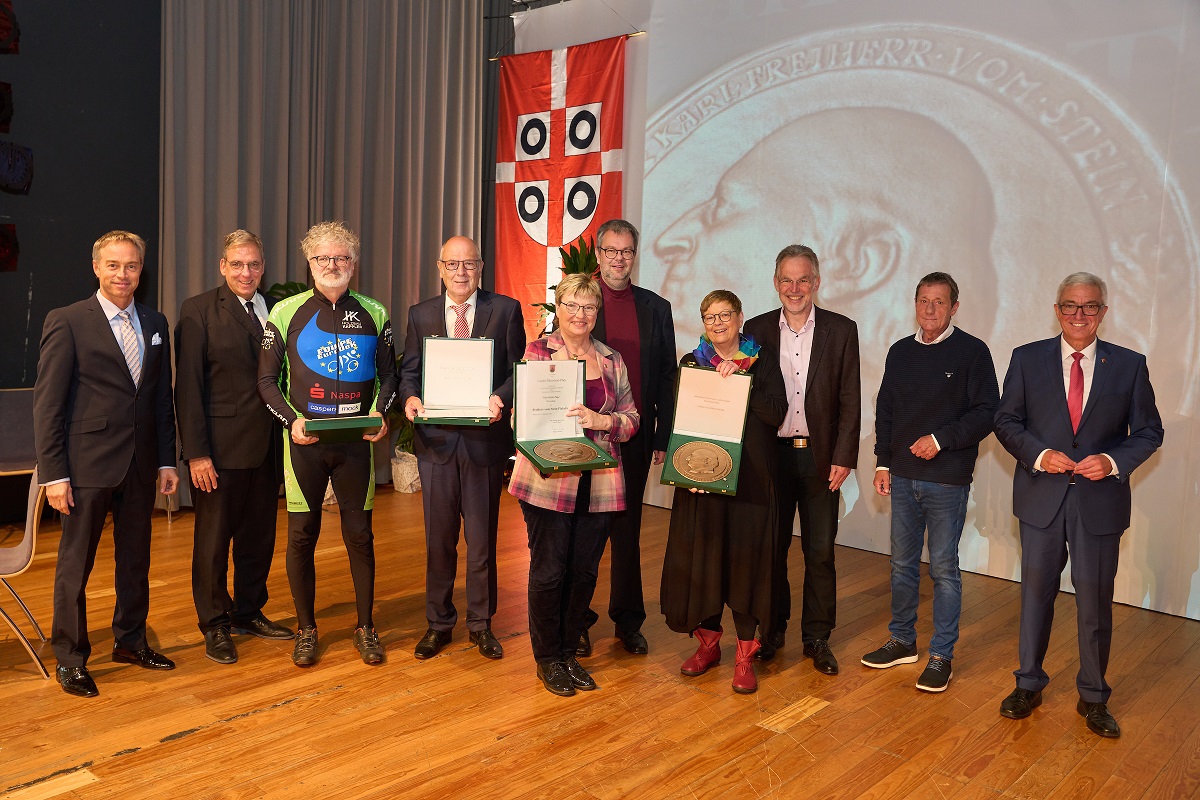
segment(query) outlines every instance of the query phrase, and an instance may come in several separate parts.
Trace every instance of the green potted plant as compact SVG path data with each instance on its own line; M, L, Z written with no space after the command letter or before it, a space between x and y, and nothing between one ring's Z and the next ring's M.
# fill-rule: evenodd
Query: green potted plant
M598 271L598 262L596 254L594 238L588 239L581 235L576 243L571 244L569 250L563 246L559 248L561 258L563 263L561 269L564 275L579 273L593 275ZM546 327L541 334L546 333L552 326L556 309L554 302L539 302L532 305L541 309L541 318L546 321ZM555 285L547 287L549 292L557 289Z

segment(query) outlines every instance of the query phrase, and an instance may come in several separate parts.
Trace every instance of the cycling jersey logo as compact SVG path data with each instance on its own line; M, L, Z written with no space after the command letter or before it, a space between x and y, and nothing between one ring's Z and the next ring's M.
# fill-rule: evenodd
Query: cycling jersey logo
M322 404L309 402L306 409L311 413L331 415L337 415L339 412L339 407L335 405Z
M350 310L346 310L341 324L343 329L362 329L362 324L358 318L358 311Z
M310 388L309 393L310 397L316 399L324 399L325 395L325 391L319 384L315 384Z
M365 382L375 379L375 355L378 342L377 337L364 335L340 335L328 333L319 329L315 316L307 322L297 339L297 353L306 367L321 376L331 376L346 382Z
M354 403L350 404L338 404L338 414L357 414L361 408L361 403Z
M265 331L261 341L261 347L265 350L269 350L273 347L275 339L275 329L272 327L268 327Z

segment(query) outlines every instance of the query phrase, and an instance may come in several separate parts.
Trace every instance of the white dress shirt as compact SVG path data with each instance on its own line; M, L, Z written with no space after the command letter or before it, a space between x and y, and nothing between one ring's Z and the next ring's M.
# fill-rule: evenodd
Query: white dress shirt
M776 433L781 437L810 436L810 431L807 422L804 405L815 324L815 313L811 308L808 318L799 331L793 330L788 323L785 313L781 308L779 320L780 340L780 367L783 375L788 401L788 414Z

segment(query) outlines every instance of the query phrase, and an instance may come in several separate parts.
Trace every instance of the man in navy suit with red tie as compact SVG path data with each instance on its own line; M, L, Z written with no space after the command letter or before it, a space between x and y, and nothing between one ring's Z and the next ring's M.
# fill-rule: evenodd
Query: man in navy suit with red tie
M174 494L178 481L175 457L175 421L172 399L169 330L165 316L133 299L144 263L145 241L126 231L110 231L95 242L92 252L93 269L100 283L94 296L49 313L44 324L35 389L34 422L39 479L47 487L47 502L64 516L55 576L52 645L58 662L57 677L65 692L89 698L99 693L86 665L91 652L86 615L86 587L108 511L113 512L116 606L113 621L113 660L156 670L174 669L174 662L150 648L145 635L148 610L151 521L156 485L162 494Z
M1014 479L1014 513L1020 521L1022 578L1019 659L1015 690L1001 703L1000 714L1013 719L1028 717L1039 704L1050 677L1043 668L1061 576L1069 554L1076 597L1080 667L1076 681L1079 697L1077 710L1093 733L1108 738L1120 737L1120 728L1107 708L1111 690L1105 679L1112 634L1112 602L1121 534L1129 526L1131 515L1130 474L1161 446L1164 434L1144 355L1098 339L1097 330L1107 311L1107 289L1104 281L1088 272L1071 273L1059 286L1055 310L1063 335L1014 349L996 416L995 436L1018 461Z
M500 659L504 650L491 631L491 619L497 608L496 539L504 468L514 450L512 431L502 414L513 406L512 365L524 356L526 340L520 306L517 300L479 288L483 264L477 244L467 237L453 236L444 243L436 266L447 292L410 307L400 383L405 412L410 420L425 412L422 400L422 341L427 336L473 337L493 339L491 422L487 427L417 424L414 442L422 488L427 551L426 598L428 629L413 651L417 659L430 659L449 643L459 614L452 601L460 524L466 544L466 623L471 641L485 658Z

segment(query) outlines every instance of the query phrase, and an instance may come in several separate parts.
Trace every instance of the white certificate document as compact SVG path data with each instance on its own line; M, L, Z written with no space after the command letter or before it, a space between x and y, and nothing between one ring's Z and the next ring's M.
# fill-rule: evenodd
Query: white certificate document
M425 410L423 417L470 418L491 417L490 403L493 381L492 370L494 341L486 338L472 338L462 339L438 337L426 337L423 342L422 379L422 400Z
M560 361L521 361L514 366L515 382L515 435L519 441L531 441L578 438L584 435L578 417L565 417L568 407L583 402L585 386L585 362L576 360Z
M710 440L740 443L742 439L752 378L749 374L736 373L724 379L714 370L685 367L679 370L679 381L674 423L674 433Z

